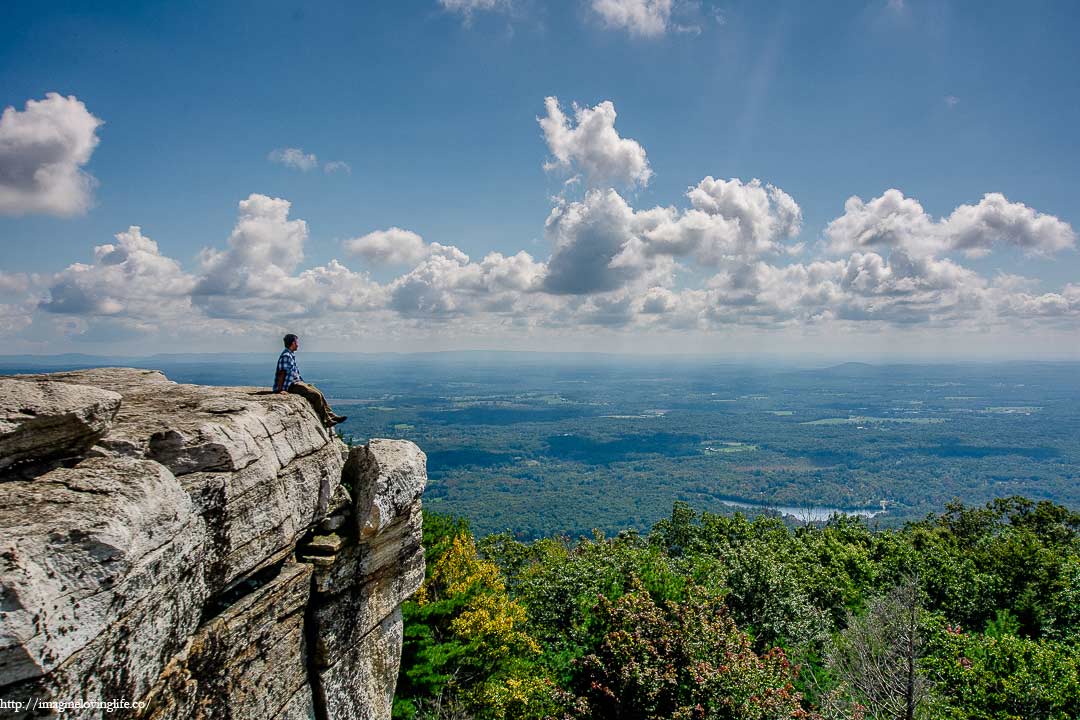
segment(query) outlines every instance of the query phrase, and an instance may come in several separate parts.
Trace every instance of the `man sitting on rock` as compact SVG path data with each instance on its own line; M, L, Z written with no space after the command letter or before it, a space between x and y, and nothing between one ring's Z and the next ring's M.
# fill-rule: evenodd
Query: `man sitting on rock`
M299 371L294 354L299 345L297 336L291 333L284 336L283 340L285 347L278 359L273 392L283 394L290 393L300 395L307 399L325 426L329 428L346 420L347 416L339 416L331 410L322 392L312 385L305 383Z

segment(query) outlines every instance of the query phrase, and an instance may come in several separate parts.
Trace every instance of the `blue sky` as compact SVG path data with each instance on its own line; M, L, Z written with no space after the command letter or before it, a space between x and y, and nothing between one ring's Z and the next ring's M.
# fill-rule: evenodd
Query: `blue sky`
M814 353L842 356L1076 357L1080 300L1080 259L1076 250L1080 89L1075 3L962 3L886 0L852 3L753 3L665 0L427 0L389 3L13 3L0 33L0 105L9 109L0 125L0 297L9 352L259 350L290 328L325 350L526 349ZM548 96L558 98L562 134L542 130Z

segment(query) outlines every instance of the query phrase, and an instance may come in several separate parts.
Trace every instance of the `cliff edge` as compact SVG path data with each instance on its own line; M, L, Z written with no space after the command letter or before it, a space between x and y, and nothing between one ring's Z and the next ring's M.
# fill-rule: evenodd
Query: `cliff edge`
M110 368L0 378L0 698L17 718L58 715L60 702L83 716L120 718L389 719L401 650L401 603L419 587L424 575L420 507L426 479L426 457L412 442L373 439L367 446L349 448L323 427L305 400L260 389L176 384L157 371Z

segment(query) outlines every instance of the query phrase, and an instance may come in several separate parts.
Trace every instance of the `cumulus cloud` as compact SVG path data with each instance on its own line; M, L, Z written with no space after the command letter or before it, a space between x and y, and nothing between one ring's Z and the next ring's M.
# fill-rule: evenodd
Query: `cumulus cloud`
M550 152L555 159L545 164L545 169L581 170L591 185L613 184L646 186L652 174L644 148L634 140L620 137L614 126L616 117L614 105L607 100L591 108L574 105L574 126L563 112L557 98L548 96L545 100L546 116L538 119Z
M886 250L897 247L921 254L930 254L940 250L940 243L935 231L933 221L916 199L905 197L901 191L890 188L881 196L867 203L857 196L850 197L845 203L843 215L831 221L826 228L825 236L833 253L842 254L859 250Z
M547 99L548 116L540 121L553 158L548 167L561 167L589 180L580 200L558 197L544 225L551 252L545 261L523 251L512 254L492 252L475 261L455 245L428 242L417 233L394 226L344 241L343 250L368 264L398 266L399 276L382 284L336 260L304 269L308 227L285 199L253 194L239 203L237 221L223 246L204 248L190 274L135 226L116 236L115 242L95 247L92 263L77 263L47 278L0 271L0 298L7 328L18 330L49 312L69 336L124 339L139 333L212 331L220 335L277 332L281 325L301 318L306 331L345 337L369 336L371 329L405 338L411 333L499 336L512 330L706 332L737 328L834 327L1043 325L1070 328L1080 321L1080 285L1070 284L1055 292L1041 292L1037 281L1003 273L990 281L945 254L979 255L1001 244L1039 255L1075 247L1075 234L1068 224L994 192L939 219L931 218L917 201L893 189L867 202L853 196L824 232L827 248L838 255L792 262L801 248L802 210L791 194L765 181L707 177L687 188L685 205L634 208L617 189L597 182L645 185L651 172L640 144L617 136L611 103L576 109L574 122L567 119L555 98Z
M278 148L270 152L268 156L268 160L286 167L304 172L309 171L318 167L319 163L316 154L306 153L300 148Z
M139 226L131 226L128 230L117 234L115 242L94 247L94 260L92 264L75 263L54 276L48 290L48 299L41 303L42 309L54 313L95 316L122 316L130 318L152 319L173 316L190 311L190 295L196 280L183 270L175 260L160 253L157 243L143 234Z
M348 253L365 258L368 262L378 265L416 265L429 254L430 250L428 245L419 234L395 226L385 230L374 231L363 236L347 240L342 244Z
M830 222L825 231L830 251L839 254L862 250L884 250L898 248L917 255L934 255L957 251L973 256L986 255L996 244L1012 245L1032 254L1049 254L1075 246L1076 234L1069 224L1054 216L1040 213L1021 203L1010 202L1001 193L987 193L977 205L961 205L947 218L935 221L924 210L917 200L905 197L900 190L892 189L867 203L855 195L846 201L844 214Z
M213 314L234 316L246 314L246 304L257 299L272 300L280 295L287 285L293 284L292 274L304 257L304 245L308 236L307 224L302 220L290 220L288 216L291 204L288 200L253 194L239 203L238 221L228 239L228 250L205 248L200 254L202 276L194 292L195 300Z
M1027 319L1072 320L1080 320L1080 284L1065 284L1060 292L1037 294L1026 292L1002 292L997 299L997 313L1002 316Z
M448 321L493 332L515 327L647 329L704 331L729 325L769 328L837 322L893 325L947 325L976 320L1074 321L1080 317L1080 286L1068 285L1061 292L1036 294L1029 279L1001 274L993 283L955 262L891 247L891 253L853 252L848 258L776 265L759 257L779 240L797 231L799 212L787 194L760 182L705 180L689 190L691 209L658 208L636 211L615 190L590 190L581 202L560 202L547 221L554 251L546 264L521 251L514 255L492 252L476 263L457 247L430 242L399 228L369 234L356 250L371 257L398 255L416 267L383 286L335 261L299 272L309 231L303 220L291 219L289 201L255 194L240 203L238 220L224 249L202 252L199 278L186 273L136 227L118 235L115 243L96 247L94 264L75 264L53 278L44 310L84 318L84 332L130 333L151 331L168 317L171 326L197 327L199 322L234 323L221 328L267 326L300 317L312 327L362 327L357 318L368 317L393 326L394 318L432 328ZM656 234L677 233L688 218L725 217L729 247L716 261L717 271L702 287L677 289L673 281L676 259L699 255L704 245L699 238L657 242ZM30 282L22 276L2 275L0 280L18 291ZM395 232L408 239L407 252L400 242L385 242ZM15 324L28 322L24 310Z
M283 199L254 194L239 203L237 223L229 236L225 250L206 248L199 255L201 275L193 291L193 301L211 317L268 320L285 317L317 316L329 311L364 311L378 308L382 302L382 289L365 274L353 272L337 261L296 273L304 257L304 247L308 238L308 228L305 220L289 218L291 203Z
M30 277L24 273L10 273L0 270L0 295L15 295L25 293L28 289L30 285Z
M672 0L590 0L591 9L602 20L606 27L626 31L633 35L648 37L662 35L669 29L673 4Z
M69 216L85 212L91 204L95 179L82 169L89 161L99 141L96 130L104 122L91 114L83 103L73 96L64 97L56 93L48 93L44 100L27 100L23 112L8 106L0 117L0 214L17 215L39 213Z
M543 283L544 289L552 294L587 294L614 290L640 279L647 282L661 276L669 276L673 268L671 259L660 254L632 253L625 251L633 242L640 244L642 235L666 223L672 222L675 211L669 208L658 208L648 211L637 212L613 189L603 190L590 190L581 202L561 203L553 209L546 222L545 231L553 246Z
M305 173L318 168L320 163L316 154L304 152L302 148L278 148L268 154L268 161ZM324 173L329 174L342 173L351 176L352 168L348 162L337 160L325 162L322 166Z
M847 294L835 310L842 319L869 320L883 320L899 324L930 321L948 322L984 309L986 305L986 281L976 273L949 260L924 257L913 257L902 251L894 251L886 260L876 253L854 254L846 261L840 286Z
M648 315L660 315L672 312L681 303L678 295L667 288L659 287L654 287L648 289L641 303L641 313Z
M747 244L761 246L768 245L778 238L795 236L801 229L801 210L793 198L782 190L770 184L762 187L761 181L756 178L745 184L737 178L726 181L707 177L687 193L693 207L713 215L721 215L735 219L739 224L741 233L747 238Z
M570 317L575 325L592 325L613 328L619 328L631 325L636 318L636 309L633 295L627 291L603 294L582 298L573 308Z
M735 255L751 255L780 251L783 242L798 235L801 230L802 218L801 208L789 194L772 184L763 185L756 177L747 184L736 178L726 181L708 176L686 193L693 209L684 215L677 230L686 238L685 242L697 251L700 259L705 264L714 263L720 257Z
M9 336L22 331L29 327L32 323L32 311L24 305L12 304L0 304L0 331Z
M654 288L645 296L641 312L660 316L677 312L684 326L694 319L706 325L748 325L766 328L815 324L833 321L876 322L899 326L920 323L947 324L982 314L990 308L992 296L983 277L950 261L911 257L898 250L888 260L875 253L854 254L846 260L820 261L777 266L760 260L729 264L707 282L705 289L678 292Z
M634 282L654 283L671 279L677 259L693 256L701 265L715 266L727 260L780 252L785 242L801 230L801 210L792 197L780 189L755 179L746 184L737 179L726 181L707 177L687 193L692 208L682 212L668 206L636 211L613 189L588 191L583 201L556 205L546 223L546 233L554 245L545 280L545 289L552 293L579 294L610 291Z
M526 295L539 289L544 267L523 251L509 257L496 253L489 254L479 263L472 263L467 255L454 247L433 244L434 251L419 266L389 284L390 307L403 315L410 317L441 317L457 315L472 315L484 312L507 313L515 311Z
M331 174L340 172L350 176L352 171L350 164L344 161L330 161L324 164L324 172L327 174Z
M1018 247L1029 253L1050 254L1075 246L1077 234L1069 224L1054 216L1040 213L1021 203L1010 202L1001 193L987 193L977 205L960 205L941 225L941 232L949 249L959 250L973 256L988 253L993 245L1000 243Z
M277 296L295 302L293 315L316 317L337 313L365 313L382 309L386 303L386 290L371 280L367 274L352 271L335 259L324 266L318 266L301 272L297 278L284 284L276 296L271 296L271 312Z
M505 11L511 9L511 0L438 0L438 3L444 10L462 15L466 23L470 22L473 14L478 11Z

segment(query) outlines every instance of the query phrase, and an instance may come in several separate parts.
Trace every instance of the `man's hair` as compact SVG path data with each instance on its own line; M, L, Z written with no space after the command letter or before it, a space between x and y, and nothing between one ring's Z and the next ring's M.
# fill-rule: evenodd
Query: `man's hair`
M284 345L286 348L290 347L292 343L298 340L297 335L293 334L286 334L283 339Z

